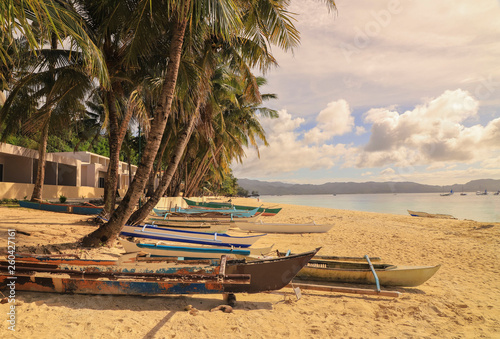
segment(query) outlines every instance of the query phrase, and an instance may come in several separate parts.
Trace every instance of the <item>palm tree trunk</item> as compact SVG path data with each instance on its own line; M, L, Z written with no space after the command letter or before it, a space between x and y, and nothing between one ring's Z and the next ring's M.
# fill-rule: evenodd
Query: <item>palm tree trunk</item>
M38 159L37 174L35 183L31 198L31 201L35 202L42 199L42 194L45 176L46 162L46 150L48 138L49 127L50 113L48 117L41 132L38 151Z
M46 103L45 107L47 110L47 114L44 120L43 131L42 129L41 133L38 152L39 156L38 158L37 175L34 187L32 194L31 201L38 201L42 199L42 195L43 187L45 179L46 159L46 150L48 139L50 121L52 109L49 104L51 99L50 93L46 98ZM52 60L49 65L49 70L51 73L52 85L55 81L55 65ZM53 33L51 37L51 42L50 42L52 50L57 49L58 39L57 41L57 36ZM44 109L42 109L38 111L40 112Z
M148 201L139 209L133 213L129 220L129 224L137 224L143 221L149 214L157 204L162 196L163 196L173 177L177 169L193 131L194 130L195 122L199 114L199 108L200 104L199 102L194 113L191 117L187 127L180 136L175 149L173 153L166 171L162 177L162 179L158 187Z
M82 246L98 246L102 244L112 243L116 239L125 223L129 218L138 202L144 190L158 150L160 146L162 138L171 109L181 56L185 32L188 20L184 17L175 23L169 54L169 60L165 79L157 106L154 113L154 119L140 163L133 181L118 207L114 212L108 222L102 225L96 230L85 237L82 241ZM187 9L189 5L190 1L186 1L186 8L184 13L187 13Z

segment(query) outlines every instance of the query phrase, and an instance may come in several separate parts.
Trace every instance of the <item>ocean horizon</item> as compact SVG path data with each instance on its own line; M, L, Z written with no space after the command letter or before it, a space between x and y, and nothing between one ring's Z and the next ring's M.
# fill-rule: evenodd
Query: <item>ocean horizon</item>
M278 203L306 206L310 206L357 211L409 215L407 210L418 211L436 214L449 214L459 219L465 219L483 222L500 222L500 196L491 194L485 195L478 195L474 192L463 192L468 195L458 193L448 196L442 196L438 193L407 193L349 194L287 195L260 195L260 201L271 204Z

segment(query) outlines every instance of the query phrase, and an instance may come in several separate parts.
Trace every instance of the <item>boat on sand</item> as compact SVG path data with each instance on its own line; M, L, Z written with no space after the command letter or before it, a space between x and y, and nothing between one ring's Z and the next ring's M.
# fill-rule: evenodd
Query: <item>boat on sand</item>
M249 248L206 246L189 246L187 243L184 247L180 243L172 244L160 242L155 244L145 243L137 243L121 239L119 240L127 253L143 252L157 256L180 257L185 259L189 258L204 259L219 259L223 255L233 258L240 258L250 256L261 256L268 253L272 250L272 246L265 248Z
M340 283L375 284L376 280L368 263L321 260L312 259L308 263L297 275L296 279L318 281L324 281ZM413 287L421 285L433 276L438 270L441 265L431 266L401 266L386 264L372 264L378 278L380 285L389 286L396 286Z
M445 219L458 219L451 215L445 214L432 214L424 212L419 212L415 211L407 210L410 215L416 217L436 218Z

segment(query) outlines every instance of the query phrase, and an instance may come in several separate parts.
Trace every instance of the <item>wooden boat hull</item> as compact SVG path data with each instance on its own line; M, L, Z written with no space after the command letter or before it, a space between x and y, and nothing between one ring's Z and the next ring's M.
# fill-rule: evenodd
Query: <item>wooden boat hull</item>
M416 217L438 218L441 219L458 219L448 214L432 214L424 212L422 212L407 210L410 215Z
M298 279L306 280L336 282L341 283L375 284L375 279L372 272L367 263L338 262L319 260L311 260L297 275ZM374 266L380 285L389 286L398 286L413 287L421 285L433 276L441 266L398 266L383 264L374 264Z
M250 210L255 208L251 206L233 205L231 203L213 202L199 202L184 198L184 201L191 207L219 208L229 208L233 207L238 210ZM280 212L282 208L270 208L260 207L256 213L262 213L262 216L273 216Z
M236 222L236 225L242 230L246 231L270 233L287 233L291 234L296 233L325 233L329 231L334 225L327 225L305 224L298 224L276 223L250 222L248 223L241 223Z
M270 252L273 247L261 248L234 248L210 246L181 246L158 244L135 243L125 240L119 240L127 253L142 252L148 253L152 255L160 256L177 257L187 259L220 259L221 255L226 255L230 258L241 258L252 255L262 255Z
M288 284L300 270L319 250L318 248L312 251L281 258L259 260L248 262L244 260L229 260L224 264L218 266L208 265L202 268L197 265L190 265L182 261L175 261L169 260L169 269L161 268L166 265L162 258L145 258L139 263L126 265L118 262L113 265L109 265L109 261L104 261L102 265L96 264L96 260L89 260L92 264L86 265L86 260L82 259L48 258L16 258L16 290L65 293L145 295L171 294L212 293L255 293L280 289ZM0 263L0 288L6 288L11 279L6 270L8 262L4 261ZM157 273L167 270L167 274Z
M110 271L107 265L102 266L105 270L100 270L98 266L75 266L81 270L69 269L52 264L31 262L26 265L19 265L16 260L16 270L15 279L9 275L4 261L0 268L0 288L7 288L14 281L16 290L46 292L109 295L153 295L176 294L205 294L224 293L228 282L232 286L244 284L248 286L250 282L250 276L219 274L221 268L210 273L201 272L193 273L180 273L182 269L177 269L176 273L125 272L120 270ZM71 265L71 259L67 262Z
M224 216L232 218L247 218L255 215L259 209L257 206L255 209L249 210L224 209L169 209L159 209L155 208L153 209L154 213L160 216L163 216L174 213L176 214L193 215L207 215Z
M121 235L127 237L127 236L134 237L167 241L182 242L193 244L232 247L248 247L266 234L239 237L226 234L195 232L184 230L163 228L146 225L144 226L136 226L126 225L122 228Z
M26 208L42 210L56 212L70 213L86 215L93 215L101 213L102 208L87 206L74 205L62 204L58 204L40 203L28 201L19 201L19 206Z
M243 265L233 264L228 263L226 270L226 274L247 274L251 276L251 282L250 286L227 285L224 289L228 292L237 293L237 292L256 293L266 291L278 290L288 285L296 275L321 248L315 250L286 257L257 260L247 262Z

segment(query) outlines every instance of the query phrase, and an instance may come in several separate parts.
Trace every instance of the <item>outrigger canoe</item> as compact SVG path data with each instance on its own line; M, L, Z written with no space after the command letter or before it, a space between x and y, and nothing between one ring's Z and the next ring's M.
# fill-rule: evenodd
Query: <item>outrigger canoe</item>
M155 226L193 231L209 233L225 233L230 229L230 224L226 224L206 222L202 222L190 223L186 222L166 221L162 219L158 218L150 218L150 222L146 223L149 225L155 225Z
M20 207L41 210L56 212L70 213L86 215L93 215L102 213L102 208L91 206L76 205L66 204L56 204L41 202L37 202L25 201L21 200L19 203Z
M235 221L236 226L242 230L247 231L269 233L325 233L329 231L334 225L322 224L317 224L313 223L305 224L278 223L265 223L261 221L253 222L242 223L238 223L238 221Z
M221 255L226 255L231 258L241 258L251 256L261 256L271 252L272 247L262 248L248 248L207 246L183 246L168 244L161 244L137 243L121 239L119 240L127 253L144 252L155 256L172 257L187 259L220 259Z
M16 277L15 282L16 290L47 292L95 294L148 295L206 293L255 293L280 289L286 286L303 266L318 252L320 248L311 251L286 257L252 261L240 260L227 260L227 256L222 256L218 264L214 266L210 261L199 261L191 262L160 258L127 258L133 263L105 260L101 263L97 260L37 257L16 257ZM9 263L3 259L0 263L0 289L5 289L12 280L8 269Z
M343 262L339 261L321 260L312 259L298 274L296 278L306 280L336 282L341 283L376 284L375 278L368 263ZM433 276L439 269L441 265L431 266L400 266L385 264L372 264L379 280L380 285L413 287L421 285Z
M125 237L134 237L151 239L167 241L182 242L193 244L229 247L248 247L266 234L262 234L247 236L234 236L227 234L197 232L185 230L159 227L152 225L138 225L140 226L124 225L120 234Z
M255 208L251 206L235 205L230 204L232 203L216 202L199 202L184 198L184 201L191 207L215 208L234 208L238 210L251 210ZM273 216L280 212L282 208L272 208L260 207L257 213L262 213L263 216Z
M233 208L231 209L184 209L180 208L166 209L160 209L154 208L153 211L159 216L165 216L170 214L191 215L201 215L224 216L232 218L246 218L254 216L258 212L259 206L251 210L237 210Z

